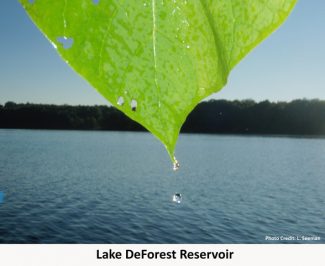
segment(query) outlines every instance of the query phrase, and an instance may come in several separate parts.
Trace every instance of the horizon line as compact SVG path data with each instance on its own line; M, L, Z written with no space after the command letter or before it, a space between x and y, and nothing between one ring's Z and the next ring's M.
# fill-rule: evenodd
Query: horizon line
M304 97L302 98L297 98L289 100L272 100L268 99L260 100L256 100L251 98L239 99L224 99L226 98L214 99L216 98L202 100L199 104L204 102L223 101L233 102L237 101L241 102L250 101L258 104L259 103L265 102L274 103L290 103L296 101L325 101L325 99L315 98L308 98ZM0 102L0 106L4 106L8 103L13 103L17 105L21 105L25 104L26 106L27 104L34 105L47 105L66 106L103 106L114 107L111 103L107 101L107 105L103 104L81 104L61 103L49 103L29 102L30 101L24 102L17 102L10 100L8 100L4 102Z

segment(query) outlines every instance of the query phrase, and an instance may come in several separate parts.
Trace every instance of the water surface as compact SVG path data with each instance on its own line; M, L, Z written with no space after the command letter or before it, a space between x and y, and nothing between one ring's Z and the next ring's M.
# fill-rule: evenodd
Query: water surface
M300 241L266 241L264 236L318 236L322 239L313 243L325 243L325 139L275 137L196 135L181 135L177 148L177 157L182 165L178 172L173 172L171 163L162 145L150 134L138 133L67 131L0 130L0 191L4 193L4 201L0 205L0 243L7 243L284 243L307 243ZM182 204L172 203L172 196L176 193L182 193Z

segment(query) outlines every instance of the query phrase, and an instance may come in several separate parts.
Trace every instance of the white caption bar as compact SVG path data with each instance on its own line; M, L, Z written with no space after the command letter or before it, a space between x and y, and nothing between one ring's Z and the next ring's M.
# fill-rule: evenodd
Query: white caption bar
M248 265L261 265L266 266L271 265L302 266L309 265L318 266L316 265L325 266L325 245L321 244L313 245L221 245L95 245L0 245L0 265L9 266L80 266L113 265L223 265L235 266Z

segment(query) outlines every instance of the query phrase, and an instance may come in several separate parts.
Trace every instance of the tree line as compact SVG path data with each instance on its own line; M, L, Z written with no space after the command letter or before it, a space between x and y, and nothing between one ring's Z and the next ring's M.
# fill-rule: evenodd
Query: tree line
M193 133L245 134L278 134L301 135L325 135L325 101L321 100L309 100L303 99L289 102L272 102L268 101L256 102L252 100L231 101L225 100L212 100L200 103L192 112L188 117L182 128L182 132ZM26 104L17 104L13 102L8 102L4 105L0 105L0 128L27 129L57 129L80 130L103 130L126 131L145 131L143 127L130 119L114 107L104 106L72 106L66 105Z

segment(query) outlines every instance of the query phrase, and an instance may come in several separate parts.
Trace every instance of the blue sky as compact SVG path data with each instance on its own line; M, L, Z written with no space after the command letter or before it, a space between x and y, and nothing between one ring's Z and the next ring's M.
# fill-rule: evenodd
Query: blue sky
M283 26L245 58L231 73L228 84L222 91L211 97L218 99L253 99L258 101L267 99L273 101L287 101L299 98L316 98L325 99L325 0L300 0L292 14ZM32 23L17 0L1 0L0 19L0 105L7 101L63 104L107 104L106 100L95 91L92 87L61 60L53 47Z

